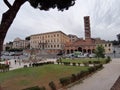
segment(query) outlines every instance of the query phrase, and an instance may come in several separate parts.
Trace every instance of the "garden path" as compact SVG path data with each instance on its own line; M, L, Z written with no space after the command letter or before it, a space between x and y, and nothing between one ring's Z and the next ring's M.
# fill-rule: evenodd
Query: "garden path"
M83 79L83 83L81 83L71 87L72 88L68 88L68 90L110 90L110 89L113 85L120 75L120 58L115 58L117 59L113 59L109 64L104 65L104 69L101 70L97 72L91 76L84 80Z

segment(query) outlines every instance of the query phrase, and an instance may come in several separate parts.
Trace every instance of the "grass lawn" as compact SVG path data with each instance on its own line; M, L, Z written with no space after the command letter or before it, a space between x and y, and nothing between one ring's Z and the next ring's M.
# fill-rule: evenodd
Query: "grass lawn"
M1 86L5 89L3 90L20 90L24 88L35 86L46 86L47 88L47 90L49 90L49 89L48 85L50 81L54 81L58 88L61 86L58 84L59 78L67 76L70 76L71 74L75 74L81 71L82 70L86 70L89 68L87 67L81 67L69 66L59 65L49 64L51 65L47 65L36 67L18 69L11 71L3 73L0 73L0 82Z
M94 58L76 58L74 59L68 58L60 60L63 62L69 62L74 63L72 62L77 63L81 63L90 61L94 62L92 61L100 61L102 63L100 64L105 64L106 58L98 58L100 59Z

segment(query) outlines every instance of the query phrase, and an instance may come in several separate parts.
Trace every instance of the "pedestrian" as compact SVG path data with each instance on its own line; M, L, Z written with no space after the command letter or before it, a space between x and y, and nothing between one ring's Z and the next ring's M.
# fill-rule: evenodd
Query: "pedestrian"
M16 61L15 59L15 63L16 65Z
M8 62L10 66L11 64L10 60L9 62Z
M6 65L8 65L8 60L6 60Z

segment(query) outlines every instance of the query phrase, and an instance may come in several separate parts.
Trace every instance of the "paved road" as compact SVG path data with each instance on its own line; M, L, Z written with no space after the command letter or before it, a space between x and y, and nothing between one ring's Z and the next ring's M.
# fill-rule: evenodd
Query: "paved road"
M104 65L104 69L102 69L102 70L97 72L97 73L94 74L90 77L84 80L83 83L76 85L68 89L69 90L110 90L110 89L113 85L119 76L120 74L120 58L115 58L117 59L113 59L112 62L111 62L108 64Z

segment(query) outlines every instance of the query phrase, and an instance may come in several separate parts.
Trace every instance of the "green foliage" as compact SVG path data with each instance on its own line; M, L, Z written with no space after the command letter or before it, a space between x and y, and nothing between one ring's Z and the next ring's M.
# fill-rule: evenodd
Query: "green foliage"
M96 48L95 52L96 56L96 57L101 58L105 58L105 50L103 46L102 45L98 45Z
M30 40L30 36L29 36L24 39L26 40Z
M111 61L111 57L109 55L106 60L106 63L109 63Z
M55 85L53 81L52 80L49 84L49 85L51 88L51 90L57 90Z
M0 64L0 72L10 71L9 70L9 65L4 64Z
M64 62L64 65L70 65L70 62Z
M29 0L29 1L32 7L33 6L35 8L39 8L41 10L46 10L46 11L50 9L50 8L54 8L52 9L57 8L59 10L63 11L65 8L67 10L69 7L74 5L75 4L75 0Z
M41 87L35 86L34 87L30 87L22 90L46 90L45 87Z
M89 64L93 64L94 62L95 60L95 62L98 61L98 59L96 58L91 58L93 59L87 58L83 58L85 59L81 58L83 59L79 58L77 59L73 59L75 60L69 59L64 59L60 60L64 63L65 62L74 63L79 64L77 63L83 64L81 63L88 62ZM101 64L106 64L106 58L99 58L99 61Z
M74 62L71 64L74 66L76 66L76 63Z
M70 84L71 82L71 77L64 77L59 79L61 84L64 86Z
M84 66L89 66L89 62L83 62Z
M93 67L89 67L88 69L89 73L91 73L95 71L95 68Z
M72 74L71 78L71 82L75 82L77 79L77 75L73 74Z
M10 50L10 47L5 47L5 50L8 51Z
M18 51L16 52L20 52L24 50L22 49L12 48L14 49L8 49L8 51L13 52Z

